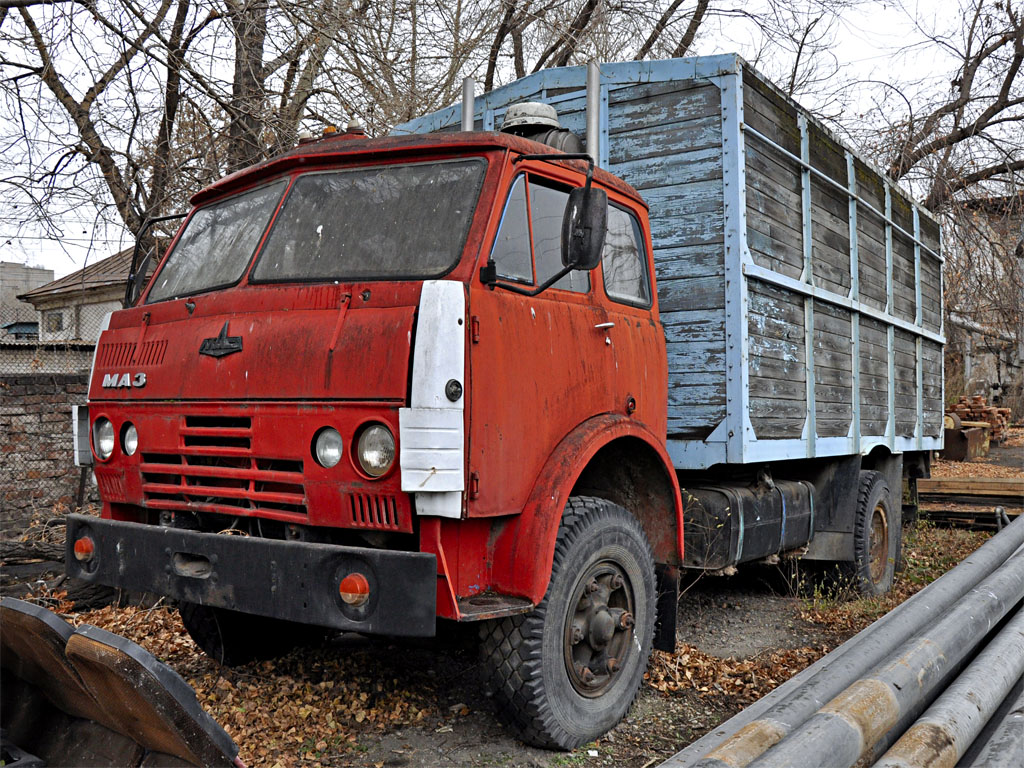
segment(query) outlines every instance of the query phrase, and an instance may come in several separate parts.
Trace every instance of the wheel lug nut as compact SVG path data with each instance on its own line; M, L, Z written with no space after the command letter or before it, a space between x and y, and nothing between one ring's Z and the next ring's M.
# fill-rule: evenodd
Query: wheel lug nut
M580 677L584 683L589 683L593 681L595 677L594 673L590 669L589 667L584 667L581 672Z
M631 629L634 625L634 620L631 614L625 611L620 617L619 622L619 627L622 629Z
M573 645L580 643L584 638L585 633L583 628L579 623L574 623L572 627L571 636L571 641Z
M611 585L613 589L618 589L622 588L624 584L624 580L621 575L615 574L611 580Z
M616 658L608 658L606 666L607 670L610 674L614 674L620 668L620 664Z
M587 586L587 590L590 594L599 590L599 585L596 580L591 580Z

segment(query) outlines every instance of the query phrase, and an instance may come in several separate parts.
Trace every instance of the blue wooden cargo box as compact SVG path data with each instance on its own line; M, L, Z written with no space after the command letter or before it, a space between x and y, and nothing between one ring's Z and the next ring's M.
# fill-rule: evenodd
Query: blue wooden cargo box
M601 64L598 164L632 184L649 204L661 315L667 340L669 380L668 446L677 469L703 469L719 463L744 463L867 453L880 444L895 452L941 449L943 430L943 338L941 237L938 223L906 194L735 54L659 61ZM583 136L586 124L586 67L547 69L476 98L476 129L499 129L508 104L540 100L556 107L563 126ZM459 130L462 107L458 104L398 127L396 133Z

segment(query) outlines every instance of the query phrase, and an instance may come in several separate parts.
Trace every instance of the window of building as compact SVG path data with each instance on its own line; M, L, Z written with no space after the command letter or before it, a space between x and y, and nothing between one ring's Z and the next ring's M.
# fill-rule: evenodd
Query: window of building
M44 314L44 326L47 333L54 333L64 331L63 312L59 310L55 311L51 311Z

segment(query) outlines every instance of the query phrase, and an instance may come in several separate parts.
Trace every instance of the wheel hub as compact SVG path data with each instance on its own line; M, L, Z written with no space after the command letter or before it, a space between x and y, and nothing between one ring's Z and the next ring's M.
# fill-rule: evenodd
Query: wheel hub
M869 547L870 555L869 570L871 581L876 584L880 583L884 577L886 571L888 558L888 523L885 508L880 504L873 509L869 537Z
M564 638L564 659L570 682L577 693L587 697L598 697L611 685L632 647L634 600L632 587L623 570L615 562L603 561L590 566L578 581L566 618Z

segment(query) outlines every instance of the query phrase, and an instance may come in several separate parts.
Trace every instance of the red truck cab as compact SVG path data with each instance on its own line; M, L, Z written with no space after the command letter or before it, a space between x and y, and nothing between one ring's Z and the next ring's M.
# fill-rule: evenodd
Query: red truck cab
M111 316L98 344L89 393L88 438L103 504L102 518L70 517L68 571L79 578L176 598L187 629L205 651L225 662L245 660L312 626L391 635L433 635L436 618L484 622L484 661L497 702L524 739L562 749L590 741L622 718L640 684L660 612L665 643L674 643L674 574L683 554L679 486L665 448L667 376L646 206L630 185L583 162L517 136L477 132L376 139L349 132L315 141L219 181L192 198L195 206L137 301ZM592 189L607 229L590 269L564 267L563 245L580 220L564 214L576 188Z

